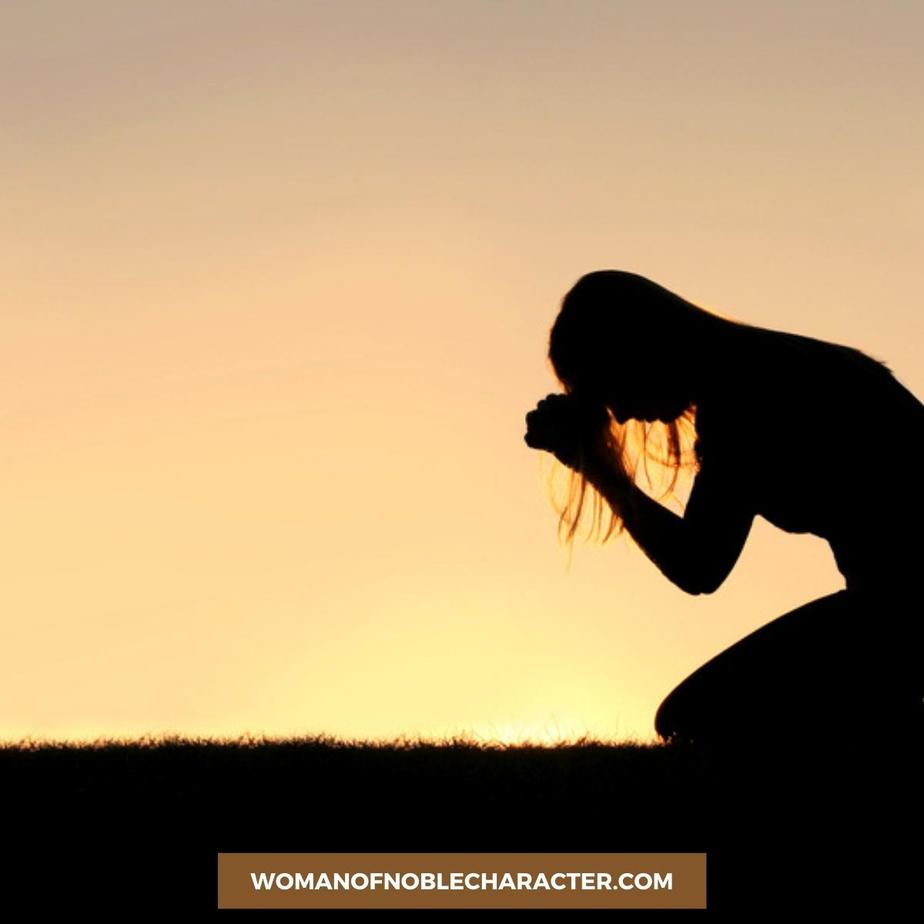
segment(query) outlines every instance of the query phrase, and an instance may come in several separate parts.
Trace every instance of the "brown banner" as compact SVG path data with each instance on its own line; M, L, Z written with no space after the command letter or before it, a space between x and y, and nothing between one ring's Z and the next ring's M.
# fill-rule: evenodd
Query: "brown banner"
M218 908L298 908L678 908L699 909L706 908L706 853L219 853L218 858Z

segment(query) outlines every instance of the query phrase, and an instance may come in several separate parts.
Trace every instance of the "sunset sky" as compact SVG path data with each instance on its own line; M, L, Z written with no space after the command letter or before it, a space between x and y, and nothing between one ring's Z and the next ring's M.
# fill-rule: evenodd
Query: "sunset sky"
M546 484L552 458L524 445L525 414L557 386L544 352L561 296L586 271L608 267L641 273L695 303L747 322L851 344L887 361L900 380L924 397L921 351L924 242L924 5L908 2L658 2L195 0L8 1L0 15L2 350L0 738L87 738L146 734L420 736L652 738L656 705L691 669L784 611L844 586L825 541L756 522L737 567L717 593L692 597L670 584L630 541L575 546L570 571ZM804 459L810 480L849 458L891 487L887 450L873 420L861 420L826 457ZM614 351L647 350L657 371L656 344L614 344Z

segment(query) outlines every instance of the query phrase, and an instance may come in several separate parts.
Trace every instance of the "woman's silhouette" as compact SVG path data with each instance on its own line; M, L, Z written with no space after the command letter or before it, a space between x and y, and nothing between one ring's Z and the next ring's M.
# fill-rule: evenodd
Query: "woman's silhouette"
M546 397L526 417L528 446L549 451L570 468L580 489L568 536L573 537L588 483L612 511L611 528L625 529L666 577L689 594L711 593L719 587L736 563L756 514L787 532L817 534L829 542L846 587L779 617L710 660L672 691L658 709L654 724L661 738L737 747L749 741L816 740L847 735L862 739L881 731L916 740L922 727L921 610L917 580L924 509L914 481L924 454L924 407L880 361L847 346L739 323L698 307L640 275L607 269L583 276L565 297L549 336L549 359L565 393ZM675 476L683 460L683 433L694 439L695 481L681 517L638 488L629 449L631 425L641 429L644 444L660 434L663 460Z

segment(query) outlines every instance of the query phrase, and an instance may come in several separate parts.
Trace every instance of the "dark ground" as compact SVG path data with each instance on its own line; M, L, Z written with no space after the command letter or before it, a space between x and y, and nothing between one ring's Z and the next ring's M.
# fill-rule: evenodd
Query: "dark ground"
M607 745L591 742L558 747L480 747L473 743L365 745L326 739L303 739L285 742L170 741L86 747L36 745L0 748L0 779L3 785L3 892L42 906L89 910L115 907L131 915L150 908L191 919L243 911L216 912L216 853L221 852L410 851L707 852L709 911L748 916L769 909L921 909L921 761L918 751L877 742L807 751L720 755L677 746Z

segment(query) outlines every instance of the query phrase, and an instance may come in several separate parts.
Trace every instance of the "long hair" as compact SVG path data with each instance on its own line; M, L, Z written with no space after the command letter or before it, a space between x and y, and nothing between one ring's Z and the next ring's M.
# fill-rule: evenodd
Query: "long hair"
M695 405L691 405L680 417L670 422L629 420L621 424L609 412L609 424L602 435L603 455L613 469L643 489L642 476L648 492L662 502L674 499L679 477L684 469L694 470L697 464L695 449ZM602 497L588 479L583 462L575 469L569 469L567 495L564 504L559 504L553 492L553 503L559 516L558 527L559 538L571 544L584 518L588 497L592 513L591 535L603 543L624 531L623 518L619 509ZM605 517L609 520L605 531L601 528ZM571 393L566 385L564 393Z

